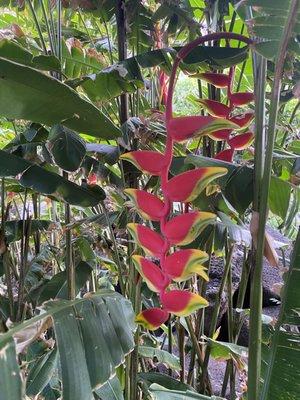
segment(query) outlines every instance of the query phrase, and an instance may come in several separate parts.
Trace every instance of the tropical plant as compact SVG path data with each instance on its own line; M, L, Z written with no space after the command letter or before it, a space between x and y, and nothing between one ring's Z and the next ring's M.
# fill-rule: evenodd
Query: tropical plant
M299 254L299 112L299 0L219 0L146 0L0 0L0 168L1 190L0 263L0 399L72 399L121 400L162 399L296 399L298 394L299 356L297 265ZM279 297L261 278L265 267L278 285L282 271L284 284ZM280 317L271 318L263 313L276 314L277 306L272 313L261 305L277 304L281 297ZM297 236L293 258L289 257L291 243ZM245 334L250 329L249 350Z

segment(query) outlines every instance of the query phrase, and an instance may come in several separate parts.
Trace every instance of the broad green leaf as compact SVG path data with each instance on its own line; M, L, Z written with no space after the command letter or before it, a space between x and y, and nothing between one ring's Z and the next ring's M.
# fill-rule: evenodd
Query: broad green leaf
M230 241L240 244L243 244L250 247L251 246L252 238L249 230L245 227L234 222L230 217L225 214L221 212L218 212L218 216L220 217L221 221L216 223L216 228L217 230L222 228L222 231L226 230Z
M246 7L251 7L255 12L254 18L248 19L245 21L251 34L256 37L257 43L254 44L254 49L268 59L276 60L281 42L284 34L285 27L288 21L288 17L293 5L293 0L247 0L241 3L241 8ZM288 47L290 51L299 53L300 49L299 43L296 39L300 31L300 21L299 2L298 5L296 3L296 11L295 22ZM243 12L240 15L242 16Z
M273 176L271 180L269 192L269 202L270 210L276 215L280 216L284 220L286 217L289 207L290 203L291 191L291 185L287 182L279 178Z
M87 143L86 146L88 152L96 152L103 162L105 162L111 165L113 165L118 161L119 155L119 148L116 146L104 144L92 143Z
M188 56L183 59L185 67L187 67L187 65L196 64L200 65L204 67L210 66L212 68L219 68L223 69L240 63L247 59L248 55L249 47L245 46L241 48L225 47L221 47L199 46L190 52Z
M63 83L34 69L8 60L0 57L0 115L13 119L23 119L41 123L52 126L51 125L63 122L65 126L78 132L101 138L113 138L120 135L120 131L102 112L91 103L79 96L78 93Z
M35 150L37 145L40 145L45 143L48 137L49 133L42 125L34 123L31 123L25 131L18 135L13 138L3 149L4 150L13 149L11 148L16 149L20 146L24 146L25 147L29 145L30 144L34 144Z
M27 378L26 385L26 393L28 396L32 396L36 395L42 391L47 385L51 378L57 363L57 348L54 348L46 353L45 355L37 360L31 368Z
M179 363L179 358L174 355L169 353L168 351L162 350L161 349L148 346L139 346L138 351L140 356L147 358L156 358L158 362L165 364L169 367L175 370L181 370L180 361Z
M293 140L293 141L289 143L287 150L292 152L298 155L300 155L300 140Z
M17 358L14 343L12 339L9 339L0 349L0 371L1 369L0 377L0 400L22 400L23 396L23 391L20 373L19 368L17 362Z
M99 396L101 400L124 400L123 391L119 380L117 376L114 376L114 377L107 381L103 386L98 389L94 390L98 397Z
M95 101L106 101L118 96L124 92L130 93L135 91L139 88L143 88L144 84L140 69L136 59L133 57L120 63L104 69L99 73L91 75L82 85L89 97Z
M251 203L253 199L253 170L246 166L239 166L234 175L230 176L227 182L226 186L224 190L224 195L239 213L244 213Z
M175 379L170 376L163 373L153 372L140 372L138 375L139 379L140 379L149 385L149 386L154 383L164 387L164 388L172 390L184 391L188 390L192 391L196 392L195 391L192 386L190 386Z
M44 400L57 400L61 397L60 394L61 394L60 390L57 389L52 387L49 383L44 389L41 394L43 396Z
M44 304L45 311L39 315L16 326L0 336L0 359L1 367L0 382L5 391L0 393L0 400L22 400L17 366L14 346L12 340L13 335L21 331L27 327L51 315L54 325L56 341L60 359L63 389L62 399L67 400L86 400L93 399L93 391L109 380L115 373L115 368L125 361L125 356L134 349L133 332L135 328L133 310L130 302L117 293L109 291L103 291L88 297L71 301L62 300L52 301ZM15 383L10 377L15 376Z
M48 147L57 165L64 170L69 171L76 171L80 166L86 153L86 148L84 140L77 134L71 130L61 125L56 125L51 128L48 141Z
M140 68L150 68L158 65L169 73L171 65L170 55L174 56L182 47L171 48L160 49L138 54L137 56L129 58L122 62L106 68L99 72L88 76L81 84L89 97L95 101L106 101L120 95L124 92L130 93L144 86L143 79ZM180 64L180 68L184 70L193 70L208 66L215 68L225 68L239 63L243 61L247 58L249 49L248 46L239 48L199 46L195 49L184 59L182 64ZM215 129L222 129L216 127Z
M208 341L210 349L210 354L214 359L219 360L227 360L231 359L235 360L242 368L244 365L244 361L243 363L242 357L247 357L247 348L237 345L238 344L223 342L219 341L208 338Z
M200 400L226 400L222 398L217 396L215 396L210 397L203 395L194 393L194 392L188 390L183 392L183 391L170 390L163 387L157 384L152 384L149 389L150 392L153 397L154 400L193 400L191 399Z
M267 356L263 361L263 368L264 372L263 377L264 381L260 398L262 400L279 400L283 399L298 400L300 391L300 359L299 355L300 351L300 337L298 329L296 327L300 325L300 298L299 294L300 280L300 230L298 230L298 235L294 247L290 266L288 271L284 277L284 286L283 293L281 297L281 308L280 313L266 356Z
M0 42L0 57L13 61L17 63L29 66L33 68L39 69L47 71L56 71L60 72L61 68L58 58L52 55L51 56L41 55L35 56L17 43L11 40L6 39L2 39Z
M0 150L0 177L15 177L20 174L19 180L22 186L33 189L35 191L47 195L53 196L63 200L70 204L85 207L93 206L97 204L105 198L105 192L99 187L88 187L79 186L72 182L67 180L62 177L39 166L14 155Z

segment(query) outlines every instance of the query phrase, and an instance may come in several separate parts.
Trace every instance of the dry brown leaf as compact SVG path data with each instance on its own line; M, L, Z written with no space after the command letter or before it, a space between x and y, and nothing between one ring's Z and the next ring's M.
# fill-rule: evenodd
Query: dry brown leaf
M18 332L14 335L13 335L16 346L16 353L18 354L23 352L27 347L29 345L36 339L42 335L46 330L52 326L52 319L51 317L47 317L42 320L38 321L19 332ZM7 321L7 326L11 326L12 325L11 321Z
M267 232L265 232L265 236L264 255L267 259L270 265L273 266L278 266L279 260L278 256L275 250L273 240ZM257 248L258 235L259 221L259 213L255 211L253 211L250 226L250 230L252 238L254 245L255 248Z

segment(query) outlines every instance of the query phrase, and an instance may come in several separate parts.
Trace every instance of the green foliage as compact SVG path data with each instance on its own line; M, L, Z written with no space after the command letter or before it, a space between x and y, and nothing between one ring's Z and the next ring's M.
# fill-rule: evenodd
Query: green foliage
M161 198L161 188L156 178L147 176L119 159L120 153L137 149L165 152L164 96L173 61L185 43L205 34L224 30L255 37L253 45L245 46L237 41L212 41L196 48L180 63L173 108L176 115L207 114L192 100L197 96L224 103L226 88L218 88L192 77L203 71L229 73L229 67L236 66L232 92L256 92L260 89L256 77L259 54L267 58L265 116L264 126L270 118L270 89L273 85L275 66L290 7L296 0L247 0L240 2L225 0L126 1L125 25L118 19L123 9L116 0L64 0L60 2L41 0L0 0L0 175L2 179L0 235L0 400L19 400L38 396L47 400L77 400L172 399L218 400L208 378L204 384L200 381L207 371L206 365L198 369L198 357L203 358L208 350L216 363L221 360L234 361L234 375L242 367L246 350L237 345L202 336L209 328L201 313L190 318L191 330L179 331L176 317L169 319L169 327L152 335L150 331L138 330L134 336L133 311L158 306L158 297L142 285L131 262L132 244L125 232L127 222L142 222L121 193L125 186L146 189ZM175 146L176 157L171 167L172 176L194 167L224 166L229 170L188 206L196 210L214 212L217 216L216 223L203 231L192 245L208 251L212 267L218 255L226 255L232 243L239 253L243 246L251 248L252 239L249 228L254 192L257 147L237 152L231 164L213 159L214 155L227 147L225 141L214 142L207 135ZM285 72L282 78L268 201L269 223L294 238L299 216L300 193L299 189L300 149L297 130L299 123L299 10L285 61ZM295 327L300 325L298 293L299 235L292 264L286 275L282 299L283 306L275 330L269 326L270 340L263 348L262 400L298 397L299 335ZM205 297L206 283L196 279L176 288L196 290ZM45 335L32 338L31 334L48 315L53 323ZM220 295L226 304L233 295L228 276L226 288ZM19 343L21 335L33 343L19 355ZM160 362L172 370L172 377L160 372ZM129 300L114 292L98 291L104 288L120 290ZM178 354L185 357L185 370L181 371ZM239 254L234 252L232 263L240 263ZM225 128L219 120L211 131ZM173 213L181 213L181 206L176 204ZM70 286L77 298L70 301ZM262 106L257 101L249 111ZM289 257L283 258L285 266L289 266ZM232 325L242 321L234 316ZM255 122L246 129L254 130ZM122 29L126 32L126 47ZM165 351L167 341L171 351ZM137 342L138 350L131 353ZM229 372L232 387L234 378ZM177 376L184 372L183 380Z
M17 175L21 174L20 181L22 186L32 189L39 193L56 197L62 199L70 204L86 207L96 205L105 198L104 191L99 187L87 187L79 186L72 182L67 180L59 175L39 166L14 155L0 150L0 177L14 177Z
M248 19L247 23L250 31L253 35L259 38L260 42L255 44L255 50L267 58L275 61L278 56L279 48L281 39L283 36L285 28L287 23L289 12L292 6L293 0L246 0L242 6L245 7L252 7L255 13L254 17L252 19ZM299 42L297 40L297 36L300 32L300 19L299 6L298 11L295 16L296 22L289 43L289 50L298 54L300 54Z
M52 125L63 121L64 125L81 133L85 133L97 137L113 138L119 136L119 131L113 123L98 109L93 104L82 98L72 89L63 83L34 69L24 65L19 64L4 58L0 58L0 68L2 78L0 82L0 106L1 110L0 115L13 119L25 119L49 125Z
M0 337L1 387L1 400L22 400L21 390L21 381L16 362L15 347L11 339L17 333L45 318L51 316L53 323L62 372L63 396L66 400L79 400L91 398L92 390L103 384L114 375L116 367L124 361L125 357L134 347L132 332L134 331L133 314L132 308L129 302L116 293L112 292L102 292L84 299L69 301L58 300L44 304L44 313L12 328L9 332ZM55 362L55 353L49 352L47 356L50 360L41 359L31 370L29 376L30 380L27 385L27 391L32 394L42 390L49 380L50 373ZM14 379L6 378L14 375Z
M83 160L86 153L86 148L84 140L78 135L74 132L67 128L61 125L54 125L50 131L48 143L48 148L54 159L57 165L64 170L69 171L76 171L80 166Z
M263 373L264 382L262 387L261 400L271 400L283 399L282 395L292 400L298 399L300 388L299 376L300 364L299 352L300 342L298 328L300 321L299 311L300 307L300 299L298 290L300 282L300 272L299 268L300 258L300 230L298 234L294 248L290 267L285 276L285 285L283 290L281 311L275 329L268 347L264 352L265 356L263 363L264 375Z

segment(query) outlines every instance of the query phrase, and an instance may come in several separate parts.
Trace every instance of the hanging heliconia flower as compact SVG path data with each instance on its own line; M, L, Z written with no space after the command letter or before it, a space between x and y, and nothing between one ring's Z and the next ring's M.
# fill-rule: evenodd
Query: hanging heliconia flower
M229 146L229 148L223 150L216 154L215 159L229 162L233 161L234 152L237 150L242 150L250 146L254 139L254 134L250 131L240 134L239 131L248 128L254 117L254 112L248 112L233 115L233 111L237 108L248 104L254 100L254 96L253 93L247 92L242 92L232 93L232 89L234 77L234 68L231 68L229 75L215 73L207 74L199 74L194 75L220 88L227 88L227 95L228 105L222 103L217 101L206 99L199 99L198 102L207 110L210 115L220 119L226 119L233 125L233 129L223 129L206 132L207 136L216 141L225 141ZM235 130L239 132L234 136L232 135Z
M143 224L133 223L128 223L128 230L136 244L138 244L151 259L136 254L132 256L133 264L150 289L158 294L161 306L144 310L136 316L136 322L151 330L157 329L168 320L170 313L179 316L186 316L198 309L208 305L208 301L198 294L187 290L175 289L174 284L185 281L197 275L208 281L203 263L209 259L207 253L197 249L177 249L178 246L184 246L194 241L204 228L215 221L216 215L210 212L192 211L189 206L185 207L186 213L173 215L173 202L189 204L215 179L227 173L227 169L219 167L205 167L185 172L173 177L169 178L172 159L174 142L180 142L191 139L200 135L207 135L216 140L226 140L230 146L230 153L224 158L231 159L234 149L240 149L248 145L252 138L251 132L232 137L232 132L240 129L249 124L251 119L247 114L240 117L231 115L234 106L244 105L252 99L250 95L243 93L233 93L228 105L211 100L202 100L198 101L209 111L209 116L201 116L173 117L172 110L172 100L177 67L182 59L195 47L207 41L224 38L235 39L249 43L251 39L232 33L217 33L202 37L182 48L178 53L170 76L165 118L167 131L166 149L164 154L154 151L135 151L123 154L121 158L130 162L143 173L160 177L161 183L161 198L146 191L135 189L126 189L125 193L128 197L130 202L144 220L158 221L160 225L159 232ZM197 77L221 88L227 88L231 94L233 73L231 69L229 75L214 73L202 73Z

